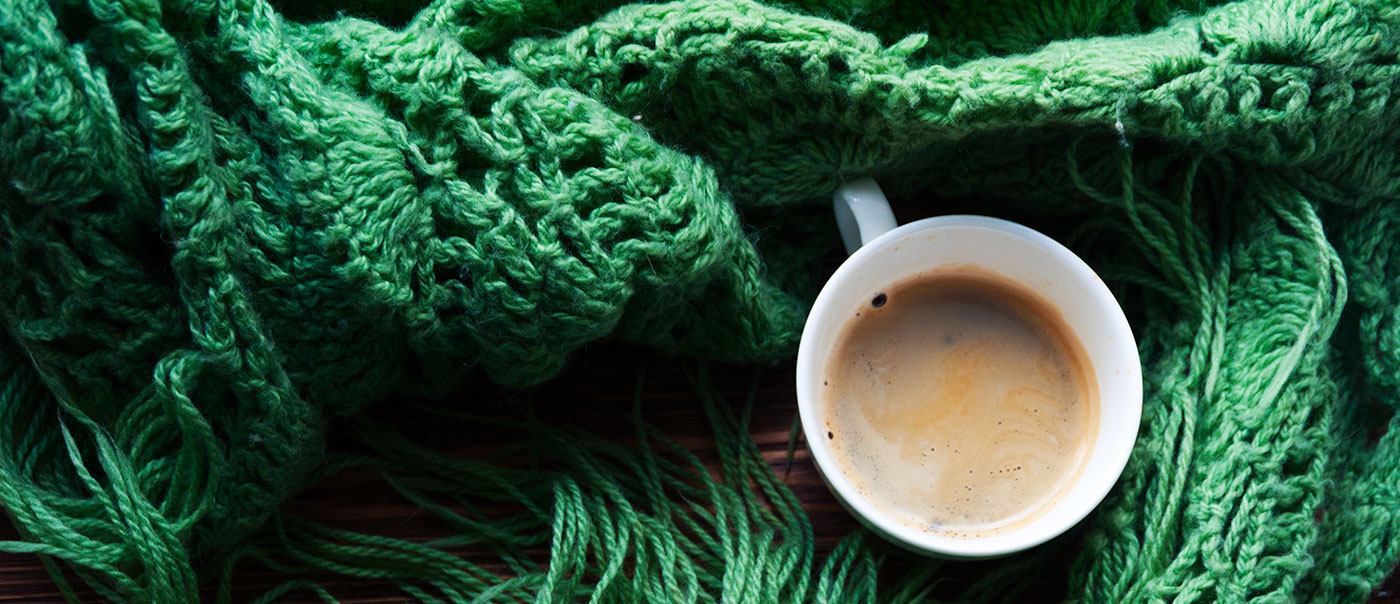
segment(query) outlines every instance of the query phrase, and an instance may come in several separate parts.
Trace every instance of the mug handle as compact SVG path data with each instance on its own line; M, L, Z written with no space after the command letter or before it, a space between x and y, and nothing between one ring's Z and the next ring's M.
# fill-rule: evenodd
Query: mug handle
M886 232L895 228L897 224L887 199L878 185L873 179L866 177L843 184L833 193L833 207L840 232L848 255L853 253L862 246Z

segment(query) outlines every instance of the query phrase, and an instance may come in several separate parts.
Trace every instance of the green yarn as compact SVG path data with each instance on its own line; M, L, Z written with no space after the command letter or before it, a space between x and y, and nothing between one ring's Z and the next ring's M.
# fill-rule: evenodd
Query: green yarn
M549 379L579 346L608 336L700 358L761 363L791 355L818 278L811 263L837 246L827 196L845 178L873 174L893 197L1020 219L1052 231L1083 254L1120 296L1139 337L1147 391L1139 443L1119 485L1088 524L1071 577L1075 602L1360 602L1400 557L1400 313L1398 124L1400 120L1400 8L1382 1L1102 2L695 1L666 4L484 0L270 4L265 0L0 0L0 414L0 504L24 537L0 549L46 556L113 601L186 602L204 584L225 596L238 561L255 560L289 576L268 602L293 589L331 597L303 575L324 570L397 584L417 600L918 601L940 573L937 563L912 560L856 533L824 561L814 557L810 523L700 375L725 467L718 478L641 423L642 448L627 448L530 420L473 417L439 404L466 427L520 431L522 451L549 452L549 465L524 469L444 459L358 417L362 407L393 395L440 396L475 373L514 387ZM277 511L277 506L328 471L365 464L459 533L426 546L334 530ZM1008 560L961 596L973 602L1002 598L1048 558L1043 551ZM516 576L503 580L441 549L468 542L488 546ZM355 451L326 447L331 421L353 425ZM489 519L472 510L504 501L523 506L517 517ZM547 545L548 564L524 553Z

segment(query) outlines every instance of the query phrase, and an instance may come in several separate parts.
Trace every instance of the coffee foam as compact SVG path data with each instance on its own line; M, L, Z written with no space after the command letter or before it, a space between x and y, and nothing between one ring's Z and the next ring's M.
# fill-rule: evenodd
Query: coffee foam
M958 269L902 281L866 303L842 329L835 353L828 359L822 392L825 423L835 459L859 491L882 511L910 527L956 537L983 536L1017 529L1043 514L1080 472L1091 448L1098 421L1097 389L1081 345L1051 306L1022 287L975 269Z

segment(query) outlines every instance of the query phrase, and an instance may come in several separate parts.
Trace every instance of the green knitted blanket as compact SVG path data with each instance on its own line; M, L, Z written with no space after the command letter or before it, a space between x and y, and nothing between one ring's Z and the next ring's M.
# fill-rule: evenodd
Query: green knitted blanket
M475 463L438 456L358 414L379 399L439 396L474 374L514 387L549 379L579 346L606 336L706 359L761 362L790 356L819 278L812 263L839 245L826 200L843 179L873 174L895 199L922 199L1040 225L1084 255L1118 294L1139 337L1147 387L1140 440L1120 483L1077 540L1070 595L1079 602L1360 602L1400 557L1400 309L1400 130L1400 6L1384 1L878 0L704 0L648 5L530 0L323 3L258 0L0 0L0 451L0 504L23 537L0 550L41 554L65 591L61 566L110 599L158 603L227 597L235 563L266 565L289 579L265 601L302 588L329 597L305 576L327 571L386 581L425 601L919 601L939 570L856 534L829 556L814 557L811 524L745 436L743 415L707 397L724 467L716 477L642 422L633 448L527 419L473 418L439 401L468 430L514 430L537 465ZM418 544L331 529L278 511L278 505L329 471L367 464L459 534L440 543ZM1005 597L1043 554L1008 559L962 596L973 601ZM512 575L501 578L439 548L470 542L495 550ZM523 511L489 519L479 510L505 502ZM326 447L328 431L354 446Z

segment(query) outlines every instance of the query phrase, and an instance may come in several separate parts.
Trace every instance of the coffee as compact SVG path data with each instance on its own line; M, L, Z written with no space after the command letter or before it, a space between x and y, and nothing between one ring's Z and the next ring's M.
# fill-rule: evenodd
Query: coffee
M1098 420L1097 387L1083 348L1052 306L1025 288L975 268L938 271L896 284L865 302L842 329L823 377L821 404L826 438L843 473L880 510L909 526L957 537L985 536L1017 527L1041 515L1075 477L1089 455Z

